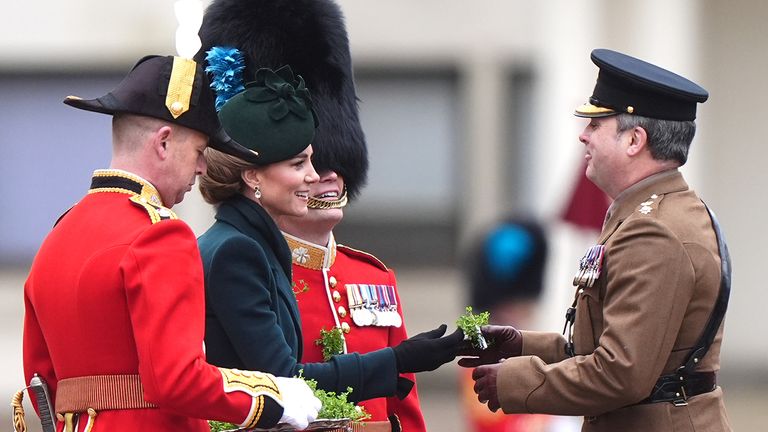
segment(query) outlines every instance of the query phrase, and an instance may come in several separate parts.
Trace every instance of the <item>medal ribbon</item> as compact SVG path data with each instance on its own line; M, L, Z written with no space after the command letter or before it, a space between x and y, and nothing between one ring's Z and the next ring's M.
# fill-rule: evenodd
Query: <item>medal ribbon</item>
M346 287L351 310L362 307L363 303L359 290L357 285L353 284L347 284Z
M386 289L389 299L390 309L394 311L398 310L397 309L397 301L394 289L394 286L388 285L387 284Z
M376 285L376 289L379 301L379 310L384 311L389 310L389 300L385 288L385 286L381 285Z

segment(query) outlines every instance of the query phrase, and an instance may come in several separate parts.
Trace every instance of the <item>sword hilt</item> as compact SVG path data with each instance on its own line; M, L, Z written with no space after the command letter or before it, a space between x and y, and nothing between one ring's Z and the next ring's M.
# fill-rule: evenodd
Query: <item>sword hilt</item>
M29 388L36 399L38 410L43 432L55 432L55 422L53 416L51 401L47 385L43 379L36 374L30 380Z

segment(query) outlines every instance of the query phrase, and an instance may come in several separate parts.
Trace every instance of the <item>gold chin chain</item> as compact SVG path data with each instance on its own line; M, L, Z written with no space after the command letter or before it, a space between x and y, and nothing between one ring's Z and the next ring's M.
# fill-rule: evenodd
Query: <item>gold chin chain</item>
M307 205L309 209L333 209L342 208L346 206L348 202L348 198L346 189L345 187L340 198L336 200L322 200L311 197L309 197Z

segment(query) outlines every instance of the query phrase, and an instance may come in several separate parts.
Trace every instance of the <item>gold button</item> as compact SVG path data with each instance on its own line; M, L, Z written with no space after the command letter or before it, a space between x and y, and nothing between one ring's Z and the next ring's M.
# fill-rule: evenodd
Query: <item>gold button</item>
M178 115L182 113L183 109L184 108L182 103L178 101L176 101L171 104L171 111L174 115Z
M339 316L343 318L346 317L347 313L346 308L345 310L344 306L339 306L338 309Z
M628 113L632 114L634 111L634 107L632 106L627 106L626 111Z
M348 323L347 322L343 322L342 324L341 322L341 328L344 333L347 334L349 333L351 329Z
M337 291L333 291L332 294L333 299L335 302L339 302L341 300L341 296L339 292Z
M332 275L329 279L329 284L332 288L336 287L337 283L337 279L333 276Z

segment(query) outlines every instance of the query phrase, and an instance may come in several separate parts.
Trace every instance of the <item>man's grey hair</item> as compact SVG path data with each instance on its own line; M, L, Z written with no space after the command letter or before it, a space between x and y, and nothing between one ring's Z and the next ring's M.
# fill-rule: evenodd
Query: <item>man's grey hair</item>
M687 161L688 153L691 143L695 134L696 126L694 121L676 121L655 119L631 114L624 113L616 115L618 133L638 127L642 127L647 133L649 149L653 158L657 160L675 160L682 165Z

